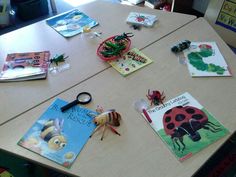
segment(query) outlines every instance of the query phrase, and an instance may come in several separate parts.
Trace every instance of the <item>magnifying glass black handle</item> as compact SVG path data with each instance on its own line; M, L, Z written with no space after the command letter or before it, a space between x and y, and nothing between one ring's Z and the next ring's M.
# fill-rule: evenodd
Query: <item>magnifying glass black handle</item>
M63 112L78 104L78 100L74 100L74 101L69 103L66 105L62 107L61 108L62 113Z

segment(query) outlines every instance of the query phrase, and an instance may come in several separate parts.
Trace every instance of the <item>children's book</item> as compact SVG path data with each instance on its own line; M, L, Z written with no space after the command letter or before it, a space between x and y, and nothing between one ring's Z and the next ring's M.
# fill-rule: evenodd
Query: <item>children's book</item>
M191 42L191 45L189 49L185 50L184 49L184 54L187 60L187 65L191 76L194 77L215 76L231 76L231 74L228 66L224 58L218 48L215 42Z
M136 48L133 48L123 55L122 58L116 59L117 60L108 61L109 64L119 72L120 72L121 75L126 76L135 71L153 62L152 61L152 60L146 56L146 55Z
M194 98L187 92L183 94L166 102L162 105L156 106L147 110L148 114L152 120L151 126L154 130L161 138L176 157L181 161L185 160L201 150L224 136L230 132L210 113Z
M154 24L157 20L157 16L155 15L142 13L134 12L130 12L126 20L127 23L131 24L144 26L149 27L153 26Z
M74 10L58 15L47 20L46 19L47 24L57 31L59 33L65 37L71 37L78 34L82 32L84 27L91 28L99 24L98 23L98 22L77 9L74 9Z
M97 115L97 113L84 107L79 106L75 106L65 112L61 112L60 108L68 103L60 99L56 99L48 108L39 118L28 131L20 140L17 144L34 152L55 162L65 167L70 168L72 164L88 140L90 136L94 130L96 126L93 122L93 118L87 114L92 114Z
M48 62L50 57L50 52L48 51L41 51L43 52L38 52L20 53L16 53L8 54L0 74L0 82L22 81L29 80L41 79L45 79L47 75L48 66Z

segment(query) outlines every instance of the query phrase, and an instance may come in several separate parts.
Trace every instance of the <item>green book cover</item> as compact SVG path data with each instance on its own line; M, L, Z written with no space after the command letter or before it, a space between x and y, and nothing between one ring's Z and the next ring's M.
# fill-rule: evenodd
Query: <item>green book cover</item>
M167 145L172 152L178 159L178 160L183 161L224 136L230 132L210 113L194 98L187 92L179 96L168 101L162 105L157 106L147 110L147 112L152 120L151 126L154 130L161 138Z
M146 56L146 55L136 48L133 48L123 55L122 58L116 59L117 60L108 61L109 64L121 74L121 75L126 76L143 67L153 62L152 61L152 60Z

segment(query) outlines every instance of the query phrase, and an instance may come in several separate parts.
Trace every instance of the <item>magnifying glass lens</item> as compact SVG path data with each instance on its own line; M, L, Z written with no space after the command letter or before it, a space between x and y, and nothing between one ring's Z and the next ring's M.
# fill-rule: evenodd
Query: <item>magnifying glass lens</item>
M86 93L81 93L83 94L78 95L77 99L79 103L87 103L91 101L91 96L90 95Z

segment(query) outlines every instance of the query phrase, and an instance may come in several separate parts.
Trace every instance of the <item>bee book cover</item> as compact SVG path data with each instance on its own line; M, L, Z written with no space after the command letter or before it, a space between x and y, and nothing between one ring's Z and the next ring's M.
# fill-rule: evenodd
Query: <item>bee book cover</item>
M166 102L162 105L156 106L147 110L148 114L152 120L151 126L154 130L161 138L176 157L179 161L183 161L224 136L230 132L210 113L194 98L187 92Z
M79 106L75 106L65 112L61 112L60 108L68 103L60 99L56 99L40 117L20 140L17 144L23 147L38 154L51 160L69 169L88 140L90 136L94 130L96 126L93 122L93 118L87 114L93 114L97 115L97 113L93 111L83 107Z

